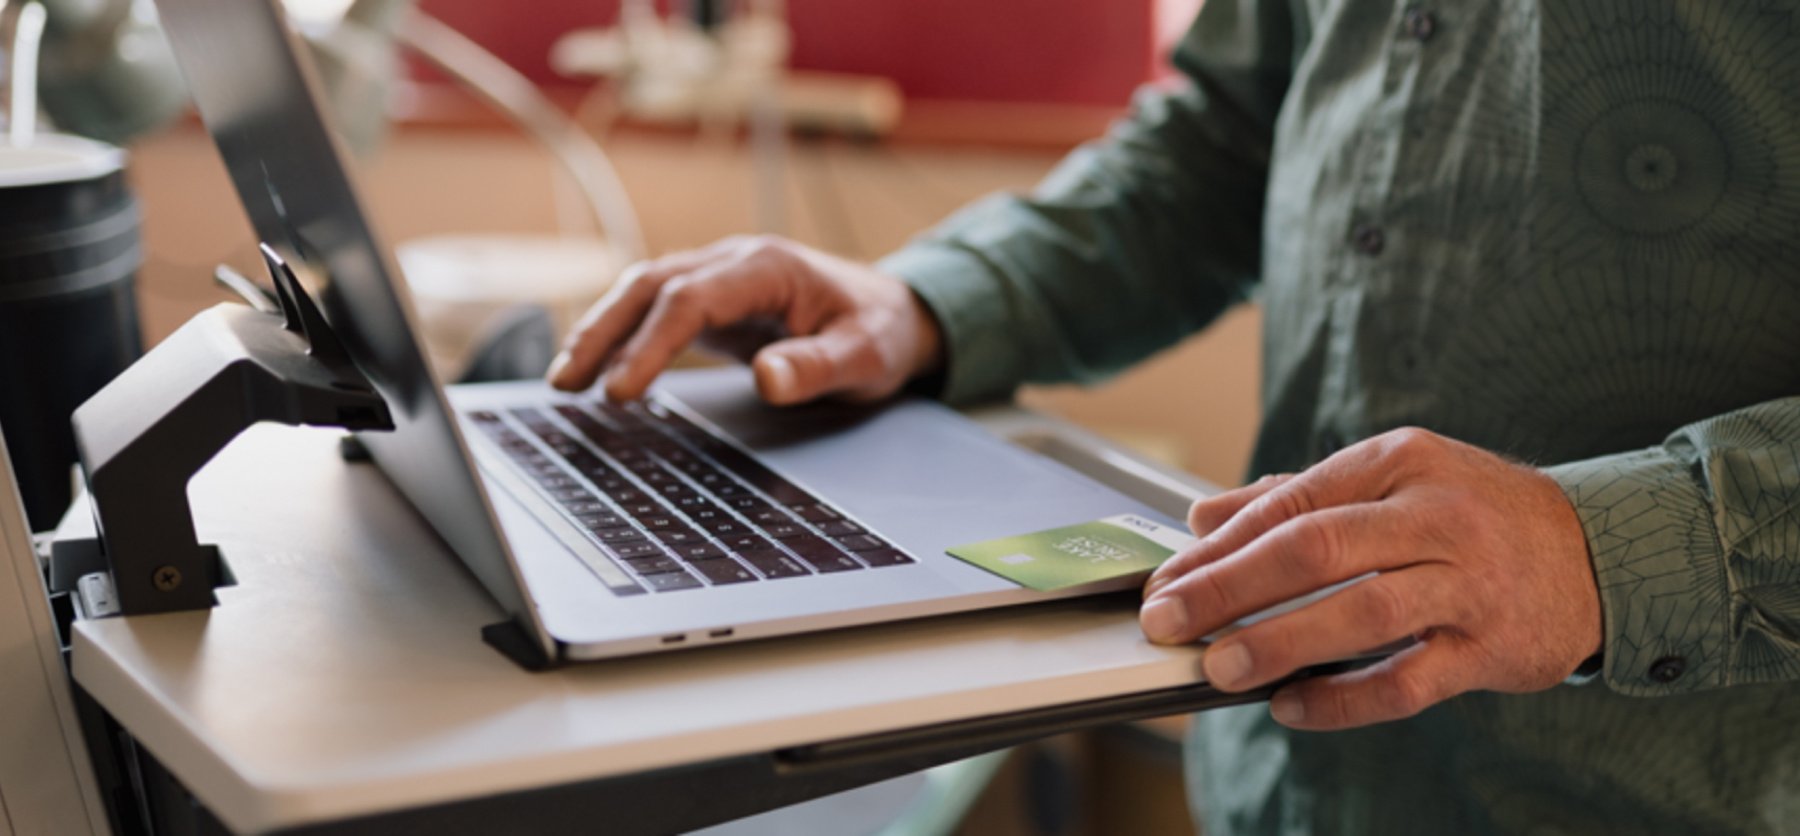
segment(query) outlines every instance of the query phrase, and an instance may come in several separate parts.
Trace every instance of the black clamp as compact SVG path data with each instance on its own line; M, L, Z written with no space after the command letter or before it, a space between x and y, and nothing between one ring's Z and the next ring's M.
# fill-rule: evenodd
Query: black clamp
M112 587L99 593L115 601L119 614L136 614L205 609L217 604L213 590L232 581L216 546L199 544L186 491L189 480L245 429L261 421L362 430L391 430L394 426L386 403L352 362L345 348L286 261L265 243L260 249L274 281L279 312L229 302L216 305L190 320L77 409L72 419L95 522L98 549L66 548L76 565L53 566L53 574L88 586L95 570L109 573Z

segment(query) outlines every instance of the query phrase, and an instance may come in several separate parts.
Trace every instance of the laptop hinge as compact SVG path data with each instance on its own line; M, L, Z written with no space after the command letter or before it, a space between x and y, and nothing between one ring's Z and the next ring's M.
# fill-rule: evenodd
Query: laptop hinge
M522 668L534 672L546 671L562 666L562 659L548 656L535 639L531 630L515 619L488 625L482 629L482 637L485 643L497 650Z

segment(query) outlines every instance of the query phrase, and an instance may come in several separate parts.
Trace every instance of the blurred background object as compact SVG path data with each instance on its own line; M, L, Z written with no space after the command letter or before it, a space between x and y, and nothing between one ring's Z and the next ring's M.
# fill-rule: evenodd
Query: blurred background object
M68 415L142 352L133 281L141 260L138 206L126 186L123 152L113 145L72 135L39 133L39 59L51 18L45 6L34 1L7 3L0 11L0 45L6 54L4 98L7 129L0 150L0 405L0 416L33 530L52 528L72 497L71 466L78 457ZM127 76L135 69L154 72L159 58L141 41L142 27L99 14L77 15L71 4L62 6L54 46L68 51L78 44L99 50L134 42L144 50L136 55L61 67L65 84L88 91L102 104L131 97ZM123 130L167 118L160 102L146 102L124 115L105 120L79 108L62 111L101 130Z

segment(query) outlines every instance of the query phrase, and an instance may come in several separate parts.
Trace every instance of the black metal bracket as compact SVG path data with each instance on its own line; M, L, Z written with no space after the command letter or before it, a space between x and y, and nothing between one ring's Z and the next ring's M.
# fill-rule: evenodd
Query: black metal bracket
M246 428L263 421L364 430L391 430L394 426L386 403L358 368L286 260L265 243L260 249L274 281L279 313L231 303L218 304L190 320L75 411L73 424L94 516L98 544L120 614L134 614L206 609L217 603L213 590L232 581L216 546L199 544L186 491L189 480Z

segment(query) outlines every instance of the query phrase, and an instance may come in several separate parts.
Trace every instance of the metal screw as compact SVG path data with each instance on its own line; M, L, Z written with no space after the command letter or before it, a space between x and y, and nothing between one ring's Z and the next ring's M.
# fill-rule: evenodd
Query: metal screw
M166 565L157 569L153 574L153 584L158 590L166 592L175 591L182 583L182 573L173 566Z

